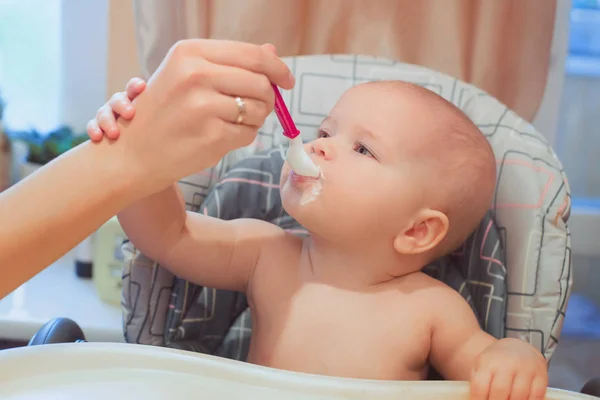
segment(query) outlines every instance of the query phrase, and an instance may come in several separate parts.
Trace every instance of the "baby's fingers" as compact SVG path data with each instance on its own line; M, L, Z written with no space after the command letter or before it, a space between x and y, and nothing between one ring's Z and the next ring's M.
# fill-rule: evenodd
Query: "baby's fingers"
M139 78L133 78L127 83L126 88L126 93L129 100L133 100L140 94L144 91L146 86L146 82L143 80Z
M514 380L514 373L511 371L499 371L494 374L493 379L490 388L489 396L489 400L508 400L512 389L512 385Z
M129 120L133 118L135 111L133 106L130 101L125 92L118 92L113 95L109 101L109 105L113 112L118 116L120 116L127 120Z
M119 130L117 125L115 116L112 110L108 104L106 104L97 111L96 119L100 128L105 135L109 138L113 140L117 139L119 136Z
M473 373L470 384L470 400L487 400L489 395L490 387L492 380L492 376L491 372L487 371L479 371Z
M548 380L546 376L536 376L533 381L531 385L529 400L544 400L546 393L548 384Z
M513 382L512 387L510 394L510 400L529 400L531 385L533 378L534 377L527 374L518 374L515 378Z
M92 141L93 142L97 142L101 141L103 135L102 131L99 127L97 122L96 119L91 119L88 123L86 128L88 135Z

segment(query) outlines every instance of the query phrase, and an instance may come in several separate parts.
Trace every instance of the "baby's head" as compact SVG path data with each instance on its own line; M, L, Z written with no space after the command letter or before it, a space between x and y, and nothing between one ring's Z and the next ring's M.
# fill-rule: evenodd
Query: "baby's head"
M435 93L415 85L398 81L381 81L357 85L343 95L319 128L319 138L305 145L306 150L323 172L322 191L311 203L301 204L302 194L314 184L294 179L287 164L283 166L281 186L282 199L285 210L315 236L342 246L369 246L412 261L416 269L458 247L478 225L491 203L496 177L495 158L487 140L473 123L456 107Z

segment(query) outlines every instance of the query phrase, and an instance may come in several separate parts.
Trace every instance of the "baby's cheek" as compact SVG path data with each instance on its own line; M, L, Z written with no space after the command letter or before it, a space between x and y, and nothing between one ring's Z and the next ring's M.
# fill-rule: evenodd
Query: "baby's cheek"
M286 182L289 177L290 171L289 163L285 162L284 163L281 170L280 181L280 186L282 189L285 182Z

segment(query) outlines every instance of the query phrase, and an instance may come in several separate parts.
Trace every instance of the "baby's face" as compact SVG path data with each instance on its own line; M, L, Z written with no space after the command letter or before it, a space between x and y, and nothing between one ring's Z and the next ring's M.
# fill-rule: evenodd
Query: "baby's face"
M318 139L306 144L306 151L323 172L321 193L311 202L302 205L302 195L316 184L310 180L299 179L292 173L287 162L282 169L281 190L283 205L287 212L314 235L319 235L329 240L352 241L356 240L369 241L389 237L391 241L399 231L410 226L412 217L425 203L423 186L425 172L418 162L411 157L411 149L422 144L423 137L418 133L427 131L429 123L428 115L405 95L386 90L378 86L360 85L346 92L320 126Z

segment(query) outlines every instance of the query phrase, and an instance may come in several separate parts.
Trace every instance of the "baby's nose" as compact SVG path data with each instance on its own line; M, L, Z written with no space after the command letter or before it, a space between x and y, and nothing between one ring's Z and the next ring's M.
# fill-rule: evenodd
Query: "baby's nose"
M334 153L333 146L329 143L332 139L323 138L319 138L310 143L309 144L309 154L314 154L319 157L321 157L328 161L333 159Z

